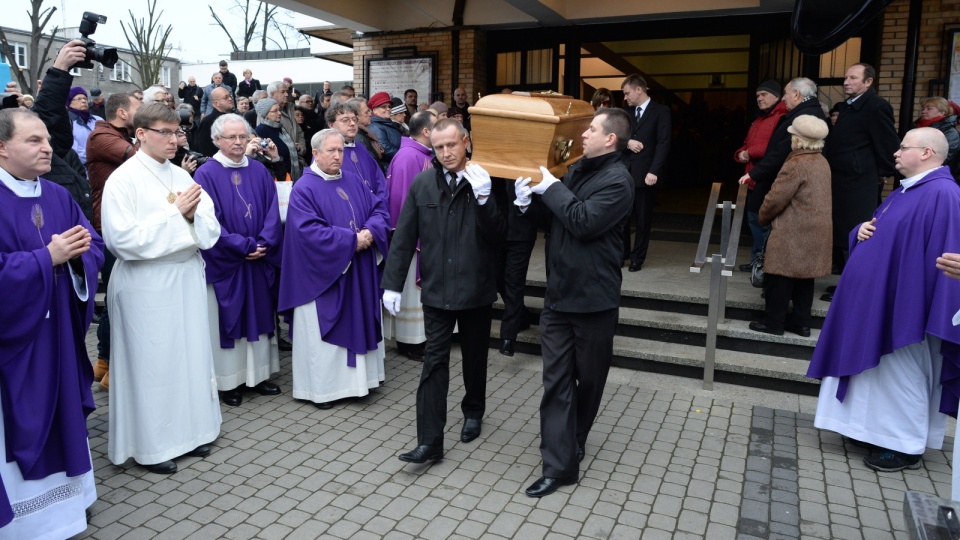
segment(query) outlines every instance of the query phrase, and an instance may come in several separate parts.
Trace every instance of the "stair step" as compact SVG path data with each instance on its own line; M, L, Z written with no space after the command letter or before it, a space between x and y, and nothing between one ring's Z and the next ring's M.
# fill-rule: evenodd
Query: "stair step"
M808 362L795 359L719 349L716 350L715 381L816 396L819 389L819 381L805 377ZM614 365L618 367L703 379L704 347L616 335L614 339ZM515 351L537 355L541 354L539 329L532 327L517 335ZM497 350L499 346L500 321L494 320L492 328L491 347Z

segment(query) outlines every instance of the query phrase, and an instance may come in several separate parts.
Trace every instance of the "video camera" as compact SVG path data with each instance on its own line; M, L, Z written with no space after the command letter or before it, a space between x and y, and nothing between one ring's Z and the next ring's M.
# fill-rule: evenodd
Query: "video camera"
M188 128L193 126L193 112L184 110L178 110L179 120L180 126Z
M83 41L86 47L86 54L83 62L75 64L75 68L93 69L93 61L99 62L104 66L112 69L119 59L116 48L110 48L98 47L95 41L88 37L95 33L98 24L105 24L107 20L106 16L99 15L91 12L84 12L82 18L79 29L82 37L78 38Z

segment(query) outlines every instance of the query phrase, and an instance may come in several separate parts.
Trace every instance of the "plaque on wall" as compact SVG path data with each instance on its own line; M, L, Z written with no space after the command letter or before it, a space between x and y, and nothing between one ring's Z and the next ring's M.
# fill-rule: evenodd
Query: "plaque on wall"
M435 54L424 54L416 56L372 58L365 59L365 94L368 98L378 92L386 92L393 97L398 97L402 99L405 91L412 88L418 92L418 103L428 102L434 92L436 76L437 59Z

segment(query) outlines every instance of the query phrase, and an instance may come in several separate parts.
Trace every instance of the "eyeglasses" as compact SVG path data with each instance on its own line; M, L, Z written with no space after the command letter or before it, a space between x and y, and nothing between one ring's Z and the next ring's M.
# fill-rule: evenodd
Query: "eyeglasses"
M251 138L247 135L240 135L228 136L222 135L217 138L232 141L244 142Z
M898 149L902 152L911 149L930 149L931 153L937 154L936 153L934 149L928 147L914 146L908 146L900 145Z
M148 127L144 127L144 129L154 132L166 138L173 137L177 136L177 131L171 131L163 129L156 129Z
M359 122L357 117L342 117L338 119L335 122L347 125L351 124L355 124Z

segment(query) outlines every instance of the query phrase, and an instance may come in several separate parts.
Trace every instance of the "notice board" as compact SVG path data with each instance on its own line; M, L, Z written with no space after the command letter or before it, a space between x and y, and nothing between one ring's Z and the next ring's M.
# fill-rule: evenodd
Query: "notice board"
M435 53L417 56L399 57L369 58L365 60L365 93L368 98L379 92L386 92L393 97L398 97L402 99L405 91L411 88L416 90L418 94L418 103L430 103L435 90L437 59Z

